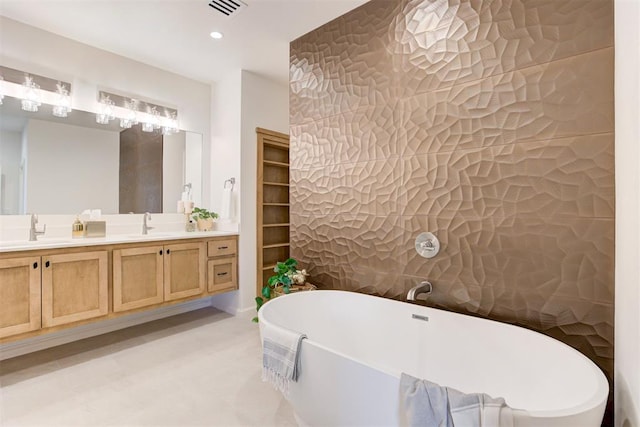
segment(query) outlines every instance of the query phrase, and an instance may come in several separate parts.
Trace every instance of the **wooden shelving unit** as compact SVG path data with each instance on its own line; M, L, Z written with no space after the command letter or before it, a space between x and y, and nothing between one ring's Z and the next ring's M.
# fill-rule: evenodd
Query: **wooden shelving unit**
M258 149L257 198L257 283L256 294L260 295L264 284L273 273L273 269L278 261L285 261L290 255L290 221L289 214L290 210L289 187L289 135L256 127Z

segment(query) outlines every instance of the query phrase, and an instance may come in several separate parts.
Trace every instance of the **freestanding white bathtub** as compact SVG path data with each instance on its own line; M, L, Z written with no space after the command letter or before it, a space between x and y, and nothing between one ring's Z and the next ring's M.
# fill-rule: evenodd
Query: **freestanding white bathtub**
M495 397L503 397L514 412L514 426L567 427L597 427L601 424L609 390L608 382L598 367L582 354L561 342L536 332L507 324L367 295L341 291L313 291L286 295L270 301L259 310L259 321L265 325L273 324L307 334L301 346L301 375L299 381L291 385L290 398L299 425L318 426L398 426L399 378L402 372L468 393L483 392ZM428 321L414 318L413 314L428 317Z

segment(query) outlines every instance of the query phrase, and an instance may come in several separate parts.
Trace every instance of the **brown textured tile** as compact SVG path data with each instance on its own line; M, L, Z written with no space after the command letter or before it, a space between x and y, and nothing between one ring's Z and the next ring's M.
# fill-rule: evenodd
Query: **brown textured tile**
M398 184L400 180L400 161L397 157L386 160L333 165L317 169L291 171L291 212L299 214L310 212L319 215L348 213L353 214L367 214L376 216L393 214L398 212Z
M461 282L468 286L491 287L498 289L513 289L522 292L535 292L545 296L563 296L606 303L612 303L614 289L613 270L614 264L613 219L592 219L556 218L547 220L512 218L494 218L476 219L456 217L452 218L414 216L404 217L405 239L402 250L408 260L402 274L443 282ZM414 250L414 240L422 231L432 231L441 241L441 253L433 259L422 258Z
M505 144L526 140L540 140L588 134L613 132L613 47L574 57L424 94L401 100L398 106L398 145L403 155L460 150Z
M290 57L290 123L294 125L307 121L316 120L362 107L380 104L380 99L389 100L394 92L392 67L386 47L387 34L392 18L399 9L398 1L374 0L364 8L360 8L357 15L347 14L304 36L293 42Z
M580 0L559 1L555 0L495 0L491 1L439 0L434 1L412 0L404 3L401 13L396 14L390 30L391 35L388 48L393 55L394 70L403 93L416 94L487 77L600 49L613 46L613 2L597 0L590 1Z
M445 217L461 216L475 218L515 216L524 217L599 217L614 218L614 134L600 134L558 139L548 141L519 143L474 150L461 150L403 158L403 175L399 198L401 215L427 215Z
M393 104L385 103L377 106L365 107L357 110L339 114L313 122L307 122L291 127L290 131L291 147L291 169L310 169L333 164L358 162L385 159L398 154L396 139Z
M301 257L309 267L320 268L316 271L335 271L336 275L358 268L365 268L380 272L402 272L404 261L398 258L403 235L400 217L396 216L380 217L374 217L367 215L352 215L347 213L327 216L306 216L292 215L291 240L297 243L292 247L292 253Z

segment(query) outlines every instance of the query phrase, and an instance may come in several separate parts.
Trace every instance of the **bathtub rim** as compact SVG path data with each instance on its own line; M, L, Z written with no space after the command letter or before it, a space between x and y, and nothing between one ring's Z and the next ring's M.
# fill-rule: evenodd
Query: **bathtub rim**
M553 341L555 345L561 345L586 361L591 371L595 375L598 386L592 395L581 404L560 409L550 410L530 410L522 408L512 408L515 412L524 413L533 418L559 418L573 416L591 411L601 406L605 407L609 394L609 383L604 373L593 361L576 349L559 340L528 328L486 318L473 316L442 309L420 305L418 306L431 310L442 311L457 316L471 317L479 321L489 322L497 324L501 327L516 328L532 334L536 334L547 340ZM280 327L285 327L266 320L265 315L276 305L309 293L307 292L300 292L280 296L270 300L264 304L258 313L259 322L265 325L274 325ZM410 303L353 291L335 290L314 290L313 293L319 292L326 293L357 295L366 298L380 298L391 303L395 303L411 305ZM311 339L307 338L303 341L302 346L311 345L345 358L356 363L363 364L362 361L321 344ZM367 366L399 379L402 372L373 363L366 363Z

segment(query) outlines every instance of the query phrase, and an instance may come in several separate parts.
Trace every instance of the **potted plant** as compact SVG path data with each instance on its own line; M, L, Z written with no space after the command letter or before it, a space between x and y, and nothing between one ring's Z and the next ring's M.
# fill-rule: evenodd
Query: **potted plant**
M274 269L275 274L269 278L267 282L262 289L262 296L255 297L256 305L257 312L265 302L280 295L290 293L292 286L301 285L305 284L307 275L306 270L297 270L298 261L289 257L286 261L277 263ZM255 317L251 320L257 322L259 318Z
M213 227L214 220L220 216L216 213L203 208L194 207L192 213L192 217L197 223L197 227L199 231L211 231Z

